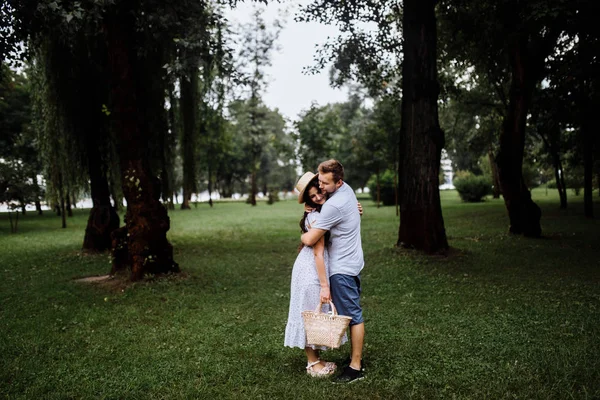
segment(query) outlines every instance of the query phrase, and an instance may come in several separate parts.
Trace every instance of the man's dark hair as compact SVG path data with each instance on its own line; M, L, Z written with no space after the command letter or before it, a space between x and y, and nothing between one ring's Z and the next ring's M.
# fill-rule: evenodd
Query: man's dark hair
M342 164L338 160L333 159L322 162L319 166L318 170L320 174L331 173L333 174L333 178L335 183L339 181L344 179L344 169Z

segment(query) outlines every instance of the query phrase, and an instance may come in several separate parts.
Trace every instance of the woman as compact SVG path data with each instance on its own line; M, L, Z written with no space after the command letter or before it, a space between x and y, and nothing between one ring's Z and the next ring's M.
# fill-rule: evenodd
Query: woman
M325 236L312 247L303 246L300 250L293 267L291 285L291 291L288 321L286 326L284 346L304 348L307 358L307 373L314 377L324 377L332 375L336 369L335 363L322 361L319 357L319 350L327 349L306 344L306 337L301 312L309 310L315 310L321 301L326 302L331 301L328 273L328 254L325 248ZM308 171L298 181L296 188L299 192L298 203L305 203L314 210L305 213L300 223L301 231L306 232L326 199L319 189L318 176ZM344 337L343 341L348 340Z

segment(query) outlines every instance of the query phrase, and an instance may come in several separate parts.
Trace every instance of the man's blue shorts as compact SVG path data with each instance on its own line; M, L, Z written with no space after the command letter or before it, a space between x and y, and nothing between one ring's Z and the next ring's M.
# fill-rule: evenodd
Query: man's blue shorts
M339 315L343 315L352 317L352 321L350 322L350 326L359 324L364 322L362 311L360 304L361 284L360 275L356 276L337 274L334 275L330 276L330 286L332 299Z

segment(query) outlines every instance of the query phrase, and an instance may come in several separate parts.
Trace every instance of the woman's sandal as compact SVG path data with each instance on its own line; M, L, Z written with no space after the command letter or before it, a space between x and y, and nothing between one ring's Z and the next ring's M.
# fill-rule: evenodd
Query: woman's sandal
M308 363L306 368L307 374L313 377L326 377L331 375L335 372L336 368L336 364L332 362L326 362L324 367L317 371L313 367L321 362L320 358L318 360L314 362Z

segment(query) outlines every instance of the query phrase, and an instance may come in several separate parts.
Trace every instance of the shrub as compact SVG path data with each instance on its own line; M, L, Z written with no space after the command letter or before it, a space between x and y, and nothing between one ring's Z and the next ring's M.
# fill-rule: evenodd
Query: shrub
M395 194L394 183L394 172L389 170L385 170L379 177L380 189L380 200L384 206L390 205L394 205L396 200ZM371 197L374 201L377 201L377 179L376 175L372 175L368 182L367 186L369 189Z
M279 196L277 191L273 190L271 190L270 192L269 190L267 204L271 205L278 201L280 201Z
M524 162L522 169L522 175L526 185L530 189L538 187L540 184L540 172L535 166L528 163Z
M466 174L454 180L454 185L462 200L466 202L478 202L483 201L484 197L492 193L492 185L488 177Z

